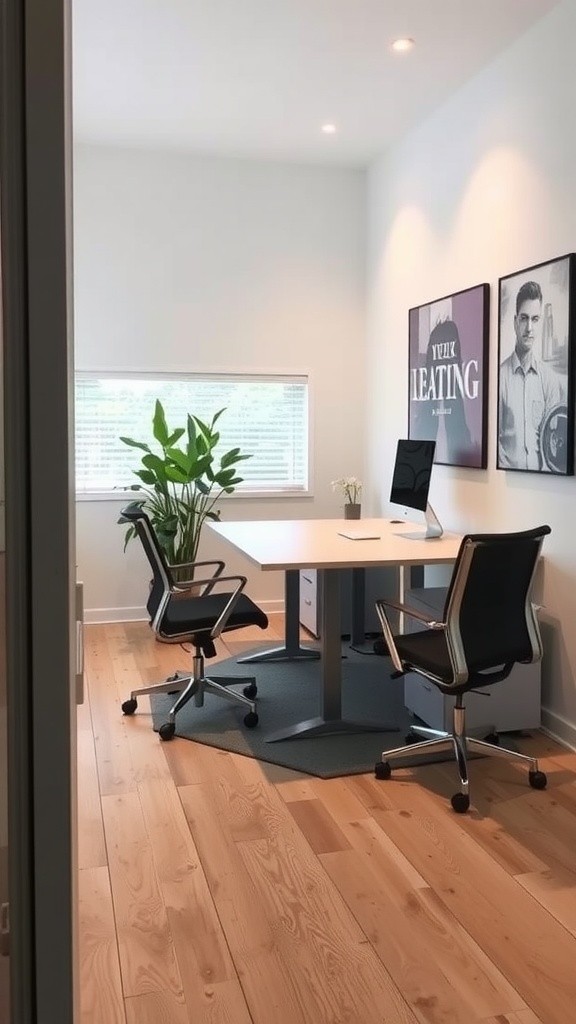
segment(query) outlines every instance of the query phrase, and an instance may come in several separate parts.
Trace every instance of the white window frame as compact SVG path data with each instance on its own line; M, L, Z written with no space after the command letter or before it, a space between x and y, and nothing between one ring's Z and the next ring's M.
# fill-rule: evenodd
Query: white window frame
M75 379L82 377L104 379L184 380L184 379L205 380L221 378L227 380L236 377L242 380L253 381L292 381L305 383L307 387L307 416L308 420L307 443L307 486L295 488L255 489L235 490L232 495L222 494L221 501L235 500L278 499L289 501L296 499L309 498L313 496L312 482L313 420L313 391L310 370L255 369L254 371L213 369L194 372L175 369L168 371L124 369L105 370L75 367ZM76 501L116 501L124 504L129 496L137 497L137 493L120 487L113 490L76 490ZM242 476L242 464L239 464L239 471ZM133 483L137 482L136 475Z

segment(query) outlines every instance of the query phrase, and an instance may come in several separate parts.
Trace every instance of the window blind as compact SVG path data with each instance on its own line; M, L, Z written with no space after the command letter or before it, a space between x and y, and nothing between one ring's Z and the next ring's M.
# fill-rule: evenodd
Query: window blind
M162 402L169 428L185 427L188 412L207 423L218 410L225 409L217 424L221 436L219 449L222 453L234 447L253 457L239 464L238 471L243 480L234 493L302 493L308 489L309 437L309 408L308 381L305 376L277 375L163 375L78 372L76 376L75 399L76 467L76 490L78 494L108 492L138 482L133 470L140 468L138 451L123 444L118 438L125 436L148 443L153 450L159 450L152 433L152 420L156 398Z

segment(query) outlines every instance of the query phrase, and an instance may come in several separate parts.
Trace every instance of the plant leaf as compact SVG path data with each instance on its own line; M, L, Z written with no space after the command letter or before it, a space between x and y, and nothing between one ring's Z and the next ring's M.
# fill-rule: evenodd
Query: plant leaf
M156 480L156 476L152 471L148 470L138 470L134 472L142 481L146 485L150 486L154 484ZM140 485L134 484L136 485L132 485L134 489L140 489Z
M143 457L142 461L146 468L155 473L159 481L166 481L166 474L165 470L166 466L164 459L153 453L151 453Z
M190 469L190 460L187 454L176 448L172 447L166 447L166 455L188 476Z
M138 448L146 452L150 452L151 450L149 446L143 442L139 442L127 437L122 436L118 439L130 447Z
M185 428L178 428L167 438L166 447L172 446L186 433Z
M165 468L166 479L172 483L183 484L188 483L188 476L186 472L181 470L177 465L167 465Z
M165 416L164 409L161 402L157 398L155 405L155 410L153 420L153 433L154 437L164 449L168 442L169 434Z

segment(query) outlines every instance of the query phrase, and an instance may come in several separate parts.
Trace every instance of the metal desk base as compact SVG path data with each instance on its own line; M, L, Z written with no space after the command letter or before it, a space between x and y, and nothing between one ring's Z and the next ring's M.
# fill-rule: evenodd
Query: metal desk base
M341 636L340 569L323 569L323 577L322 632L321 636L322 648L322 689L321 693L322 701L321 714L313 719L306 720L266 737L266 742L276 742L283 739L334 734L370 732L376 731L399 732L399 726L383 723L361 723L342 719L341 694L342 676L341 665Z
M320 658L320 651L315 648L300 646L299 598L300 578L299 570L285 570L285 645L242 657L237 659L238 664L295 660L315 660Z

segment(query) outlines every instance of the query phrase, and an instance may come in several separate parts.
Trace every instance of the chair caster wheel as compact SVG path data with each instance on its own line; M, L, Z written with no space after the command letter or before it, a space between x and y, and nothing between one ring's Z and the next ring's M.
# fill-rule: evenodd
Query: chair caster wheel
M375 764L374 772L377 779L385 780L391 778L391 768L389 762L380 761Z
M259 721L258 713L250 711L244 718L244 725L248 728L253 728L257 726Z
M257 694L257 686L255 682L246 685L243 689L243 693L248 699L252 699L256 698Z
M500 738L498 734L492 731L483 737L485 743L489 743L495 746L500 746Z
M540 790L546 788L547 782L547 777L544 772L540 771L529 771L529 782L531 787L535 789Z
M121 709L124 715L132 715L136 711L137 705L137 701L134 697L123 702L121 706Z
M451 803L453 810L457 813L464 813L468 811L470 804L470 799L468 795L460 792L455 794L451 797Z
M420 741L420 737L412 732L408 732L404 738L406 744L409 745L414 744Z
M159 729L159 735L161 740L165 741L169 741L174 737L175 733L175 724L170 722L163 724Z

